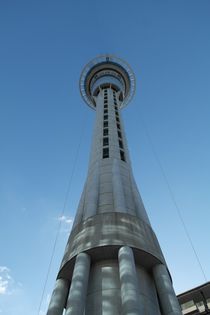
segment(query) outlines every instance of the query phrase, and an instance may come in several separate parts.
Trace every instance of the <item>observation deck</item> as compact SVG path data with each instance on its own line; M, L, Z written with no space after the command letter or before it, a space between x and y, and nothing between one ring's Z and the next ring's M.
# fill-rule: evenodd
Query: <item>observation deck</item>
M124 107L129 103L133 96L135 92L135 77L133 72L130 66L123 60L112 55L103 55L97 57L89 62L84 68L81 75L80 80L80 92L84 100L91 108L95 109L96 105L94 98L94 96L97 96L100 90L111 86L114 91L119 92L119 99L121 102L120 108Z

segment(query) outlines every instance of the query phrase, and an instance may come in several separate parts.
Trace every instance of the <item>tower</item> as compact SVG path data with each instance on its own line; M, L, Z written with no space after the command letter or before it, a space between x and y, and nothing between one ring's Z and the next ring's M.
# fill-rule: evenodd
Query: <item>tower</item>
M181 310L173 289L171 279L161 250L156 237L153 231L133 176L131 166L121 114L121 110L131 99L135 90L135 77L129 65L125 62L113 56L107 55L95 58L84 68L80 80L80 89L82 97L89 106L96 110L96 117L88 173L71 232L66 248L49 306L47 315L81 315L181 315Z

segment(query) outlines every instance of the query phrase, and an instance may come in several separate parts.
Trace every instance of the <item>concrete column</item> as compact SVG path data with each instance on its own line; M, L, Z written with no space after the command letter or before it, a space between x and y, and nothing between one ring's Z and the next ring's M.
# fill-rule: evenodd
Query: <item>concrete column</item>
M71 285L69 294L67 302L66 312L65 315L83 315L85 307L86 301L87 289L89 276L90 266L90 256L85 253L81 253L77 256L76 260L73 273Z
M57 279L55 287L51 297L50 303L48 308L47 315L62 315L63 313L64 308L66 304L67 297L69 289L69 281L61 278L62 279Z
M169 275L168 271L165 265L161 264L157 265L153 268L153 274L161 306L162 314L165 315L182 315L182 312L177 298L172 285L171 279Z
M140 311L139 294L137 278L135 263L132 249L129 247L125 246L120 248L118 256L119 262L119 269L121 288L122 310L122 315L139 315L141 310Z

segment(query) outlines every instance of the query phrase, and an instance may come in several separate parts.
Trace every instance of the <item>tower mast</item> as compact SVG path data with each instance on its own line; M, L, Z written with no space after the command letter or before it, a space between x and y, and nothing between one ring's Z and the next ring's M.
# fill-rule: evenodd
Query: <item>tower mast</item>
M133 96L135 91L135 77L129 65L120 59L110 55L97 57L84 67L80 80L80 91L85 102L92 108L96 110L96 118L87 177L74 221L73 227L68 241L49 306L47 315L74 315L181 315L180 307L172 286L171 278L159 244L152 228L133 176L121 114L121 109L126 106Z

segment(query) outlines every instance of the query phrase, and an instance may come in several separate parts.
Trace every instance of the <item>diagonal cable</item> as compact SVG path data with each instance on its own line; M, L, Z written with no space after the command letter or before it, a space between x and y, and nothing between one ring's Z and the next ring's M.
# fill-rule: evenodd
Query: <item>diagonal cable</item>
M172 189L167 176L161 162L159 157L155 149L154 145L147 127L145 121L141 118L145 131L147 137L153 153L157 163L161 171L162 175L164 179L169 192L169 194L176 210L179 218L181 222L186 236L188 240L194 254L194 255L202 274L205 281L206 282L208 281L202 265L197 252L194 245L191 237L183 217L182 213L178 204L176 200L175 195Z
M64 215L68 200L72 184L72 182L76 168L78 158L81 145L83 136L84 136L84 132L86 123L86 116L84 116L83 120L81 133L80 135L79 142L77 147L75 156L67 187L66 194L65 192L64 202L59 218L60 218ZM51 269L52 263L54 258L55 252L56 247L60 232L62 223L62 220L60 220L58 226L56 233L55 239L53 245L52 251L48 267L45 280L39 305L37 315L40 315L40 313L44 297L49 276Z

